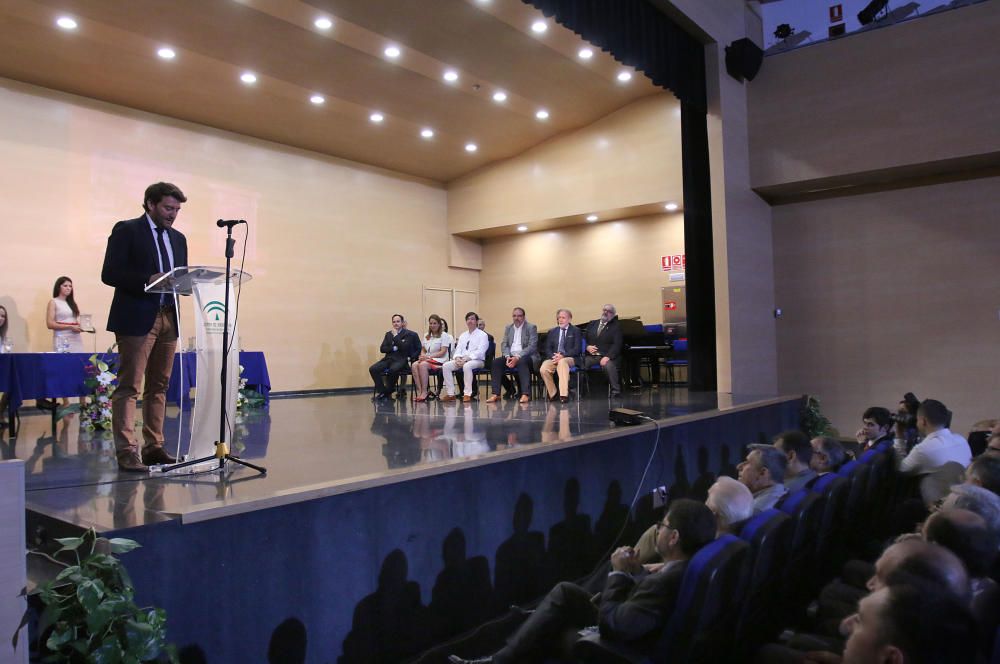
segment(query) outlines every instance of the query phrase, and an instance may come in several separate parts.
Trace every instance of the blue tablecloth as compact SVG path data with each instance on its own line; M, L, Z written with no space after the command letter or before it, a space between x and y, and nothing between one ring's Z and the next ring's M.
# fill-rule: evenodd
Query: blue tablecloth
M84 383L86 366L92 353L13 353L0 355L0 392L8 393L10 412L16 411L25 400L81 396L87 393ZM171 380L167 396L169 401L179 403L182 392L187 403L191 388L196 385L196 353L178 353L175 357ZM268 398L271 387L263 352L240 351L240 363L244 368L243 377L247 379L247 385ZM180 361L184 361L184 391L180 386L178 369ZM99 354L107 360L117 360L117 354Z

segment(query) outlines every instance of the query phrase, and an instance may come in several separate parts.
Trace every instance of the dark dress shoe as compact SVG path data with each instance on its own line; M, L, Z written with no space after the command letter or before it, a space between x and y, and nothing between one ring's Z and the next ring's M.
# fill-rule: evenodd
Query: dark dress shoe
M128 451L126 452L121 452L117 454L118 468L120 472L148 473L150 468L142 462L137 452Z
M569 397L567 396L560 396L560 398L559 398L561 403L565 404L569 402Z
M493 664L493 657L489 656L480 658L465 659L455 655L449 655L448 661L452 664Z
M143 449L141 457L143 463L147 465L162 464L171 464L176 463L177 459L167 453L162 446L151 446Z

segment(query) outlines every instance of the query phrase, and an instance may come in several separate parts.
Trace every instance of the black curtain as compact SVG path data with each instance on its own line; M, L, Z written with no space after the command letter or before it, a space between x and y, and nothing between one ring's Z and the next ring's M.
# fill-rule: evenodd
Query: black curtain
M695 390L714 390L717 386L717 368L714 269L708 138L704 46L646 0L522 0L582 37L586 41L608 52L619 61L644 73L657 85L671 91L681 101L682 159L689 351L689 387Z

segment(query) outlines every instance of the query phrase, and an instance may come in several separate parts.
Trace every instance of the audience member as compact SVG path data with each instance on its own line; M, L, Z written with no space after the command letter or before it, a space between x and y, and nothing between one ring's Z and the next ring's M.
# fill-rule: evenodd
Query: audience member
M973 485L979 486L996 494L1000 494L1000 455L996 455L984 454L974 459L966 471L966 482Z
M580 330L572 325L572 312L567 309L558 309L557 314L557 326L551 329L546 337L545 352L546 359L542 363L539 371L545 385L549 401L555 401L557 393L552 374L558 374L559 383L558 394L559 399L564 403L568 401L570 369L580 362L582 343Z
M474 312L468 312L465 318L467 329L459 338L452 359L445 363L442 368L446 394L441 401L455 401L455 371L461 370L464 376L463 402L470 402L473 389L474 371L484 366L485 357L489 347L489 339L486 333L478 328L479 316Z
M453 341L452 337L445 329L443 321L437 314L431 314L428 318L428 330L421 342L422 351L410 368L418 393L414 401L421 402L426 400L428 395L429 373L433 370L440 369L449 358Z
M1000 538L1000 496L982 487L970 484L960 484L952 487L951 491L945 498L940 509L958 508L971 511L981 516L986 522L993 537Z
M791 430L780 433L774 440L774 446L785 454L787 461L783 484L789 493L793 493L807 486L817 475L816 471L810 465L813 452L809 439L804 433L798 430Z
M956 555L964 565L969 577L973 598L994 583L988 578L998 552L998 541L997 534L990 531L989 526L983 517L969 510L957 508L941 509L932 515L924 522L921 531L925 540L944 547Z
M862 417L862 427L856 434L856 439L859 444L859 455L885 441L891 442L893 438L892 416L889 410L883 407L873 406L865 410Z
M9 324L8 317L8 313L5 307L0 304L0 353L6 352L6 346Z
M83 353L84 349L81 335L83 331L80 325L79 316L79 308L75 300L75 294L72 280L66 276L61 276L56 281L53 287L53 295L47 306L46 323L48 329L53 330L53 350L59 352L66 352Z
M537 326L526 321L526 315L523 308L515 307L512 312L512 323L505 327L501 348L501 356L495 358L491 367L492 394L486 403L494 403L500 399L501 383L507 369L517 371L520 393L520 403L527 403L530 399L531 375L534 369L539 366L538 341Z
M623 335L620 327L616 309L613 304L605 304L602 308L602 312L600 318L592 322L588 327L585 334L587 342L584 365L587 370L598 365L605 370L609 381L611 397L620 396L619 368L618 364L623 348Z
M1000 456L1000 431L994 430L991 434L987 442L986 450L984 454L992 456Z
M448 660L454 664L521 663L547 655L551 650L565 648L576 630L598 624L602 638L629 643L641 650L648 651L655 643L659 631L667 622L675 606L688 560L703 546L714 540L716 527L714 516L705 505L688 499L673 502L663 522L657 526L657 548L665 563L651 572L641 565L632 547L620 547L611 556L612 571L608 574L604 589L595 605L587 591L573 583L561 582L552 589L538 607L508 640L506 646L492 656L469 660L453 655Z
M737 467L739 480L753 493L754 503L753 513L757 514L767 509L773 508L788 492L783 484L788 458L779 450L771 445L750 445L746 458Z
M820 436L814 438L809 442L814 452L810 461L810 467L817 472L817 478L832 472L836 472L845 461L847 456L843 444L835 438L828 436ZM808 487L816 482L812 481Z
M396 387L399 373L407 368L409 363L418 357L421 349L421 342L419 336L414 332L406 329L404 317L400 314L394 314L391 319L391 329L385 333L379 350L385 355L382 359L370 366L369 371L376 390L375 399L385 399L391 397Z
M905 440L897 436L894 442L894 447L898 462L899 472L906 474L927 474L952 461L959 463L964 467L969 465L971 454L967 441L961 436L950 431L948 427L952 415L940 401L928 399L921 403L917 411L916 426L923 439L907 453Z

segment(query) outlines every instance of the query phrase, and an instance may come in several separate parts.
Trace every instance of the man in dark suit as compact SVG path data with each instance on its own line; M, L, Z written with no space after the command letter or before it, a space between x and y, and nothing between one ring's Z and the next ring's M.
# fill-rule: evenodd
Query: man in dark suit
M164 450L163 423L165 415L166 397L177 341L177 314L172 295L147 294L143 288L175 267L188 265L186 237L171 227L186 198L179 188L170 183L161 182L148 186L144 195L144 214L138 218L116 223L109 237L102 272L102 282L115 288L107 329L115 333L119 351L118 385L112 397L112 425L119 471L147 473L149 464L175 463L175 459ZM140 456L134 430L136 398L143 383L143 448Z
M499 400L502 380L507 369L517 370L521 394L520 403L527 403L530 399L531 373L539 364L537 327L525 320L525 310L520 307L515 307L512 312L512 323L505 327L501 348L501 356L494 359L491 366L492 394L486 403L493 403Z
M391 321L392 327L385 335L380 347L380 352L384 353L384 357L369 367L369 371L376 389L376 399L390 398L395 389L398 378L398 373L404 370L419 356L421 349L421 342L419 336L413 331L406 329L404 317L400 314L394 314ZM383 372L389 371L388 376Z
M598 365L606 371L610 386L611 397L620 396L619 368L619 360L623 347L623 335L620 327L616 309L613 304L605 304L602 309L601 317L590 324L586 331L587 348L584 361L586 370Z
M559 379L559 399L564 403L568 401L569 381L570 369L581 362L582 354L582 335L579 329L572 324L572 311L560 308L557 312L557 326L551 329L547 336L545 346L545 355L547 359L542 362L539 371L545 385L549 401L555 401L557 394L553 374L557 372Z
M454 664L501 664L530 661L552 653L546 651L554 646L559 649L571 644L575 630L597 624L603 638L631 643L635 647L648 652L652 648L674 609L688 561L700 548L715 538L716 520L706 505L689 499L679 499L673 502L667 515L657 528L656 545L665 563L644 567L631 547L620 547L611 556L612 571L608 574L603 592L592 599L590 593L573 583L563 582L555 586L509 640L506 646L492 656L469 660L452 655L448 660ZM567 652L555 653L566 658Z

